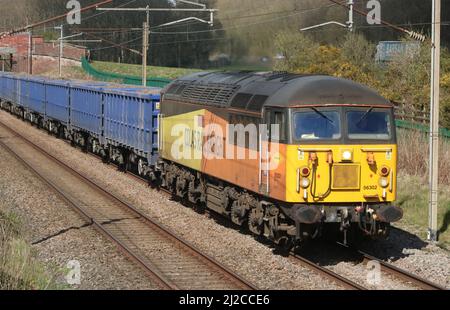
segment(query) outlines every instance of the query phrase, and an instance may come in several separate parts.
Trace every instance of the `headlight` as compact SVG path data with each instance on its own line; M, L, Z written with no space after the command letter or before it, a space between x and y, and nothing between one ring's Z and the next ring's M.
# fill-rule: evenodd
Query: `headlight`
M342 152L342 160L345 161L351 161L353 159L352 156L352 152L348 150L346 150Z
M389 183L388 179L383 177L384 178L380 178L379 183L379 185L383 188L384 188L388 187Z
M302 178L301 183L301 187L305 189L309 187L310 185L310 180L306 178Z

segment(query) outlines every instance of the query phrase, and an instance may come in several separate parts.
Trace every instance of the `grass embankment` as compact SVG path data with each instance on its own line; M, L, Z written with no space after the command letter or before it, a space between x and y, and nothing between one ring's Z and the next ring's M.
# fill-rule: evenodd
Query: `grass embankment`
M428 208L429 198L428 175L428 135L413 131L409 131L399 130L399 164L398 191L397 204L404 209L404 218L402 221L407 224L416 227L420 237L426 239L426 232L428 225ZM439 176L440 184L438 212L438 224L440 236L440 240L439 245L450 250L450 231L449 227L450 221L450 140L442 140L440 146L440 155Z
M92 63L92 64L95 69L106 72L135 76L141 76L142 72L142 66L129 64L96 61ZM194 69L176 68L162 67L149 66L147 69L147 73L149 77L155 77L173 79L196 72L203 71L201 70Z
M197 69L180 68L164 67L159 67L151 66L147 67L147 73L149 77L156 77L163 78L174 79L193 73L204 71L269 71L272 69L268 66L240 65L235 65L226 67L214 68L205 70ZM138 65L119 63L95 61L91 65L96 69L102 71L126 75L141 76L142 70L142 66Z
M19 217L14 213L10 211L4 211L0 210L0 290L37 290L60 289L63 287L55 283L55 274L51 275L38 260L34 251L23 236L24 234L23 226Z
M66 67L63 67L62 76L63 79L76 80L93 80L93 78L86 73L81 67L77 66L70 66ZM58 69L55 69L51 68L47 71L39 74L39 75L47 77L54 79L59 79L59 73Z

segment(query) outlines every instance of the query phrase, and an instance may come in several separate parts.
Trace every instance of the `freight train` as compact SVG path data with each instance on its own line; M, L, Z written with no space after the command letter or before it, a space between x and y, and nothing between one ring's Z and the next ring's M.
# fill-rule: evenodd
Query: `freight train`
M55 80L30 76L0 73L0 107L88 151L102 156L106 162L115 162L123 169L132 171L148 179L153 186L165 188L181 200L200 207L205 207L228 218L235 224L246 228L256 236L264 236L279 245L289 248L304 241L332 234L348 244L363 237L387 237L391 223L402 219L403 211L393 203L396 199L397 147L393 105L374 91L350 80L321 75L302 75L279 72L266 73L244 72L201 72L177 79L163 89L138 87L96 82Z

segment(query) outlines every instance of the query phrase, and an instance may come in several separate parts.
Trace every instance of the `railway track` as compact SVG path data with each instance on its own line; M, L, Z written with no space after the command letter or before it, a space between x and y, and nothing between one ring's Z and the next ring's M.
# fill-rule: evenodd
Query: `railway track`
M252 290L257 288L253 285L232 271L141 212L117 196L103 188L95 182L72 168L21 134L0 121L0 145L38 176L54 190L89 223L106 237L112 241L130 258L142 267L149 276L153 279L164 289L191 289Z
M289 253L289 258L293 260L296 263L298 263L304 267L311 270L316 273L329 280L346 289L353 290L368 290L366 288L353 281L342 276L326 268L321 266L306 258L301 256L294 252ZM147 180L133 173L128 173L130 177L143 184L148 184ZM167 196L172 197L172 193L162 188L161 192ZM94 156L101 160L101 157L94 154L91 154Z
M344 288L352 290L366 290L366 288L353 281L338 274L304 257L299 255L294 252L290 252L290 258L295 261L299 263L303 266L319 274L329 280Z
M414 286L422 290L446 290L446 288L431 282L407 271L399 268L381 259L375 257L363 251L359 250L353 250L342 244L338 243L339 246L347 250L352 252L362 263L366 265L370 262L375 262L379 263L382 272L403 282L412 284Z
M410 283L419 288L425 290L445 290L445 288L435 284L425 279L419 277L407 271L401 269L395 266L361 251L356 251L351 254L366 265L369 261L376 261L380 263L382 272L395 277L404 282ZM294 252L290 252L289 257L290 259L306 268L307 268L342 287L351 290L366 290L369 289L349 279L344 277L337 273ZM133 173L127 173L130 177L143 184L148 185L148 181L145 179ZM172 193L162 188L161 192L166 195L172 197ZM338 243L339 247L340 246L348 251L352 251L353 250L342 244ZM100 156L93 154L91 155L101 160Z
M139 264L151 275L159 280L163 287L171 289L186 288L182 285L178 285L169 279L162 273L158 271L158 267L148 263L145 259L133 252L133 248L128 247L127 244L121 244L121 239L114 236L114 232L112 233L103 231L105 224L110 225L119 219L112 219L99 221L85 212L79 206L75 206L63 193L62 196L99 230L107 237L116 243L128 256ZM348 251L354 251L353 255L365 265L370 261L378 261L381 267L381 271L404 282L409 283L421 289L428 290L439 290L446 289L427 280L426 280L375 257L361 251L355 251L341 244L337 244ZM152 226L153 221L137 210L110 193L104 190L91 180L80 174L56 158L4 124L0 122L0 126L10 131L28 143L32 143L33 147L44 153L48 157L70 170L78 176L90 183L95 187L100 189L106 195L111 196L122 205L122 209L125 209L136 217L133 219L142 222L148 227L154 226L154 229L161 231L164 235L166 229L157 224ZM367 288L324 267L296 253L292 252L290 255L290 259L315 272L344 288L354 290L367 290ZM182 245L190 251L197 253L203 260L216 267L229 277L234 278L238 288L249 289L256 289L255 287L206 255L202 254L199 250L193 248L186 242L181 240ZM139 176L132 173L127 173L130 177L143 184L148 184L147 180ZM176 241L179 238L169 231L168 234L172 235L171 239ZM161 192L167 195L172 195L170 192L163 190ZM31 166L21 158L17 158L28 166ZM94 206L101 213L102 207ZM93 156L100 159L97 155L89 153ZM31 167L38 175L41 175ZM1 140L0 144L5 145ZM52 188L54 184L50 184Z
M348 247L345 245L340 243L336 243L337 246L347 252L347 257L353 257L354 261L365 266L369 263L377 262L380 267L380 271L386 275L399 281L422 290L446 290L446 288L431 282L407 271L397 267L383 260L373 256L360 250L356 250ZM356 290L363 290L372 289L372 288L361 285L321 265L306 257L295 252L291 252L289 257L302 265L320 274L326 278L347 289ZM329 244L328 246L333 246L333 244Z

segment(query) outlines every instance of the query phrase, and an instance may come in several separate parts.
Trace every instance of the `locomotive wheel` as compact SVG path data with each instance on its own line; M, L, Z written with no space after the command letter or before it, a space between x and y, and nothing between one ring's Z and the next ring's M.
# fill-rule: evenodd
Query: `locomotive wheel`
M238 201L234 201L232 206L231 209L231 218L232 222L240 226L241 226L244 224L245 220L245 208L244 208L241 206L240 206Z
M109 165L111 163L111 159L109 153L109 148L107 148L106 150L105 148L105 153L102 159L103 163Z
M296 243L292 237L282 237L277 240L274 240L276 245L275 252L276 253L280 255L287 256L288 256L292 249L294 249Z
M258 236L260 236L263 232L263 225L264 211L262 208L258 207L259 208L254 208L249 212L248 225L250 231L254 234Z

